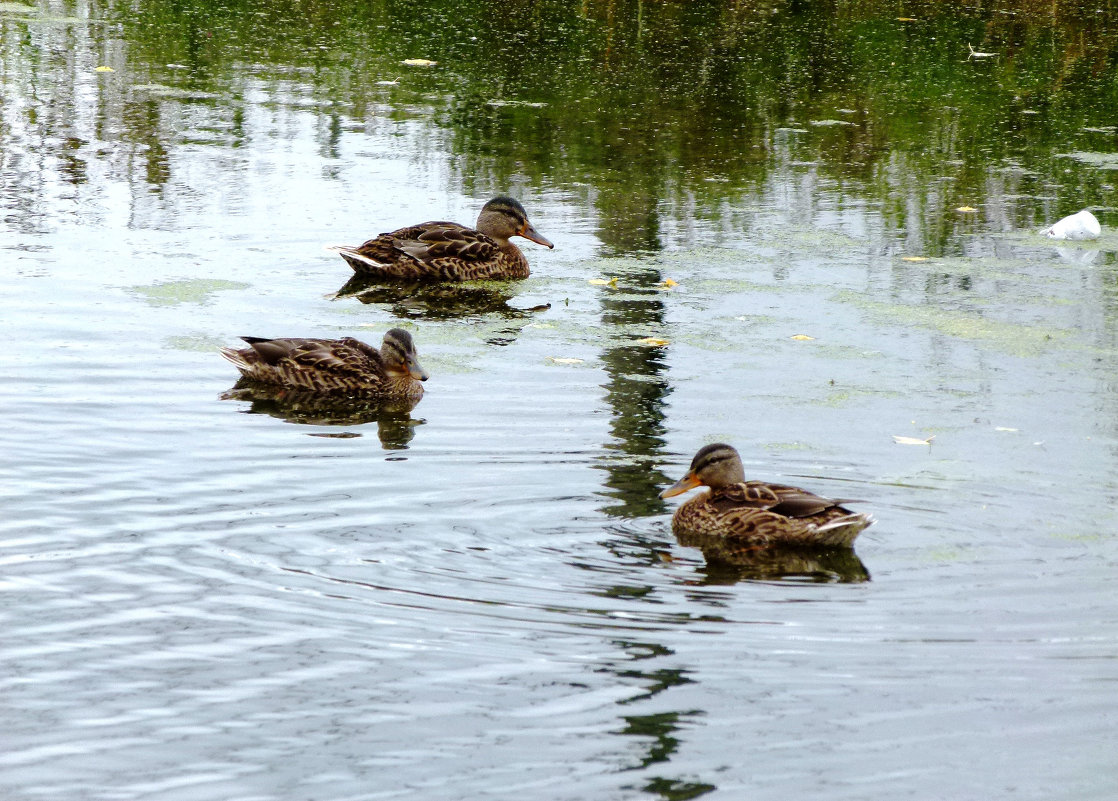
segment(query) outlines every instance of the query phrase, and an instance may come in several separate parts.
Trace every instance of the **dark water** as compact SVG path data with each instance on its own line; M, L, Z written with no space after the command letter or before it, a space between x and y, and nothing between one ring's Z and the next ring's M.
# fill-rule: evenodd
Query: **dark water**
M1016 7L675 3L155 4L0 4L0 249L2 579L0 794L6 799L355 799L916 798L1112 799L1118 766L1118 610L1114 601L1116 444L1116 135L1118 27L1109 6ZM880 522L859 539L856 558L772 569L716 566L674 540L660 489L681 475L696 448L717 439L737 444L749 474L864 500ZM407 416L221 399L237 376L215 351L242 335L379 337L392 325L409 328L431 377L426 398ZM527 245L532 278L459 290L344 287L351 271L324 247L427 218L468 220L497 192L516 194L556 250ZM1104 223L1100 240L1057 248L1037 231L1086 206Z

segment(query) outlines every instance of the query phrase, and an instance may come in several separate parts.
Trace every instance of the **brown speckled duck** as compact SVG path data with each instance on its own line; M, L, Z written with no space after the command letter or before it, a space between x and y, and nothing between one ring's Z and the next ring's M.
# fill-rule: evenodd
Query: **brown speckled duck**
M517 246L509 241L512 236L520 236L552 249L554 245L531 225L522 205L513 198L501 196L488 201L481 211L474 229L453 222L435 221L422 223L381 234L357 247L341 246L335 248L359 276L380 279L423 279L449 281L526 278L530 272L527 260Z
M796 487L745 480L742 462L736 450L727 444L718 443L702 447L694 457L687 475L660 494L664 498L677 495L697 486L708 486L709 491L687 501L677 509L673 517L673 530L679 537L719 537L753 546L850 547L859 533L874 522L872 515L853 512L840 504L852 501L828 499Z
M274 339L243 337L250 347L242 349L220 348L221 355L236 366L245 378L266 384L283 386L290 389L327 395L350 395L381 398L386 401L417 401L423 394L422 382L429 376L419 364L411 334L396 327L386 333L380 350L356 339L347 337L339 340L290 338Z

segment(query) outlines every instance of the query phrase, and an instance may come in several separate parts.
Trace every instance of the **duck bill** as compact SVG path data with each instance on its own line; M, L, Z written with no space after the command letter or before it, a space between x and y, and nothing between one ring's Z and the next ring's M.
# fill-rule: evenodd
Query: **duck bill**
M553 243L541 234L533 227L531 223L526 222L524 228L520 231L520 235L529 240L552 249L554 248Z
M421 381L426 381L429 377L428 373L419 363L414 357L409 355L406 361L405 366L409 375L414 379Z
M674 484L660 493L660 498L666 498L676 496L701 485L699 479L690 472Z

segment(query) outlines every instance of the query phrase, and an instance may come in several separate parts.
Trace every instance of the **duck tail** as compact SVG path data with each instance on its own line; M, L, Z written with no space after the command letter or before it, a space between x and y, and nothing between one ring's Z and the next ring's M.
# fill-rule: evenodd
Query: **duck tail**
M812 541L821 545L841 547L851 547L857 536L865 529L874 524L876 520L871 514L859 513L852 513L818 526L812 536Z
M386 275L385 265L361 253L354 246L334 245L325 249L336 252L344 259L357 274L364 275Z
M220 347L218 350L222 357L236 366L240 370L244 371L250 368L249 364L242 353L236 349L228 347Z

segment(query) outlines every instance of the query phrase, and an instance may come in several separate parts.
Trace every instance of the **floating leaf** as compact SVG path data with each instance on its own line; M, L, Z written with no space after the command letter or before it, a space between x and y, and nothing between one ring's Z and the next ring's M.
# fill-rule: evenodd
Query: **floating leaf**
M956 211L963 213L971 213L979 211L974 207L964 205L957 208L956 207Z
M553 362L553 363L567 365L584 363L583 359L568 357L549 357L549 360Z
M914 22L919 21L915 18L903 17L899 17L895 20L902 22Z
M402 61L401 64L409 66L421 66L426 67L435 65L439 62L433 60L418 58L410 58Z
M810 341L816 338L809 335L803 334L797 334L790 337L792 340L803 341Z
M659 285L667 289L669 289L678 285L679 283L670 278L667 278Z
M93 71L100 73L111 73L116 71L112 67L108 66L97 66Z
M636 341L640 344L655 346L664 346L669 344L669 341L665 339L653 337L646 337Z
M588 280L588 283L592 285L603 286L607 285L613 288L618 288L618 277L612 277L608 279L597 278Z
M919 256L907 256L901 258L902 261L909 262L925 262L928 260L927 257Z
M909 445L930 445L935 436L933 435L923 439L913 437L893 435L893 439L896 444Z

